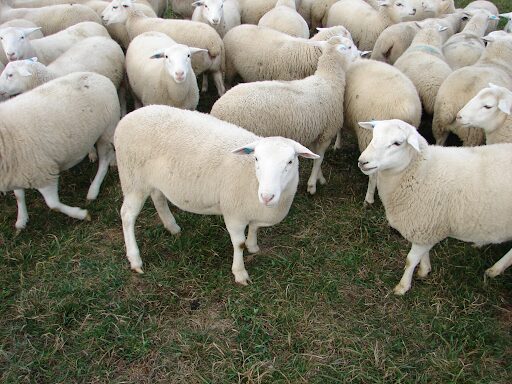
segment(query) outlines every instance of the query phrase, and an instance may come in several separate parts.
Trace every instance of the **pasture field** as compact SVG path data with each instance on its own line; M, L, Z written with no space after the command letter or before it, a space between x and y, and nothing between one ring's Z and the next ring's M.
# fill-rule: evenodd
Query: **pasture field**
M301 179L295 201L286 219L276 226L259 230L260 253L244 258L253 283L246 287L236 285L231 273L232 247L221 217L195 215L171 208L183 233L174 237L163 228L150 200L138 218L136 231L146 274L132 274L125 254L119 211L123 199L116 170L108 173L98 200L88 205L93 221L80 222L49 210L38 193L29 190L26 197L30 218L26 231L15 235L16 205L12 192L0 198L0 383L469 383L512 383L512 269L493 280L484 279L484 270L504 255L512 243L475 248L470 244L448 239L435 247L431 253L433 270L424 281L414 278L412 290L403 297L395 297L391 290L401 277L409 244L388 226L380 200L371 208L362 208L367 179L357 168L358 149L352 133L344 133L342 150L328 152L323 167L328 184L319 187L316 196L306 194L306 183L312 162L301 159ZM61 176L61 201L71 205L84 206L87 189L97 167L86 161ZM202 97L200 109L207 112L215 100L213 85L209 94ZM512 10L511 0L494 1L504 13ZM458 1L460 7L470 1Z

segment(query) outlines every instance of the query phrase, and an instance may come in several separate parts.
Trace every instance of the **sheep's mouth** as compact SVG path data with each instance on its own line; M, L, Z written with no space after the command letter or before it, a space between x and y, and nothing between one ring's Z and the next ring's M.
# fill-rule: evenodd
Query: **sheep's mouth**
M414 12L410 12L409 15L414 16L416 13L416 11L412 11Z
M369 175L375 172L378 168L378 166L369 167L364 165L359 165L360 170L364 173L364 174Z

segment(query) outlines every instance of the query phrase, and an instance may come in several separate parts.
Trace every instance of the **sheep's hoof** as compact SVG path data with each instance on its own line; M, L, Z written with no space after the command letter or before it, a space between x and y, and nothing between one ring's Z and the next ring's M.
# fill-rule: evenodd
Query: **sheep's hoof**
M399 296L403 296L409 289L409 288L404 287L400 284L398 284L394 289L393 291L395 295Z
M499 275L501 274L501 272L497 270L492 267L485 271L485 274L487 277L494 278Z
M136 267L131 269L133 270L133 271L139 274L144 274L144 273L141 267Z
M427 277L431 270L428 270L424 271L420 269L419 268L417 272L417 276L419 279L423 279L427 278Z
M85 217L84 220L89 222L93 219L91 219L91 214L90 216L89 212L87 212Z
M251 280L246 270L238 272L233 272L233 273L235 276L235 282L241 285L246 286L251 282Z
M363 204L363 208L370 208L373 206L373 202L374 201L370 202L366 200L364 200Z
M307 190L307 192L311 194L312 195L314 195L316 192L316 185L308 185Z
M176 236L180 236L181 232L181 228L177 225L176 225L166 229L171 233L171 234Z
M247 248L248 252L252 254L260 252L260 249L258 245L253 246L255 247L251 247L247 246Z

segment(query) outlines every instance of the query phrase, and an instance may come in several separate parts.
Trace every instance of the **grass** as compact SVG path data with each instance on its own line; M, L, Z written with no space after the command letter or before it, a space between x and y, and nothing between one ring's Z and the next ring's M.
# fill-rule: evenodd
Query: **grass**
M147 203L137 222L137 236L147 272L140 277L130 272L125 256L119 213L122 197L116 172L108 173L99 199L88 207L94 220L82 223L48 210L38 192L27 191L30 220L27 229L17 236L13 228L17 207L12 194L0 198L0 382L5 383L321 383L512 383L512 272L486 282L482 273L510 248L511 243L479 249L451 239L440 243L432 253L433 271L425 281L414 280L412 290L404 297L396 297L390 292L400 278L409 245L387 224L381 204L366 210L362 205L367 180L356 168L358 153L354 137L345 133L341 151L329 151L323 168L329 182L312 197L304 192L311 162L301 161L301 184L290 213L281 224L260 231L261 253L245 258L253 283L247 287L235 286L230 270L232 248L221 218L195 215L173 209L184 233L175 238L163 229L152 205ZM67 204L83 206L87 189L96 168L86 161L61 176L61 198ZM212 93L202 99L200 108L207 111L215 97ZM512 10L503 0L501 10Z

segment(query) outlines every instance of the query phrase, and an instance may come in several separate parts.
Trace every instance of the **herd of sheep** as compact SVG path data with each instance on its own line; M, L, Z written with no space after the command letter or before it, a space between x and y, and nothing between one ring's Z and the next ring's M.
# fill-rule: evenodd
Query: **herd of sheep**
M369 178L364 204L372 204L377 189L390 224L412 243L403 276L394 293L401 295L409 290L415 268L419 263L418 276L425 277L430 271L429 249L448 236L480 245L512 240L512 201L506 192L512 181L512 13L501 13L492 2L477 0L463 9L455 9L453 0L195 0L111 0L0 0L0 61L3 71L0 76L0 191L14 191L18 207L15 229L24 230L29 219L23 190L38 189L48 206L78 220L91 220L87 210L62 204L58 192L59 173L76 165L87 155L99 168L86 196L88 200L96 199L109 166L117 166L124 198L121 214L127 257L133 270L142 274L142 262L135 236L135 220L149 195L166 229L174 235L181 230L169 209L168 201L183 210L200 214L222 215L233 245L232 271L236 282L246 285L250 280L243 261L243 249L258 253L257 228L275 225L287 216L299 184L299 156L314 160L306 191L313 195L326 180L320 167L329 145L340 148L342 128L355 133L361 153L358 166ZM211 78L219 96L208 115L196 111L201 92L206 92ZM433 116L432 131L437 145L431 145L417 132L422 116ZM485 272L492 278L502 273L512 262L512 250ZM443 147L451 132L459 137L465 147ZM183 19L162 19L168 7ZM499 17L510 19L504 30L497 31ZM129 100L136 110L128 114Z

